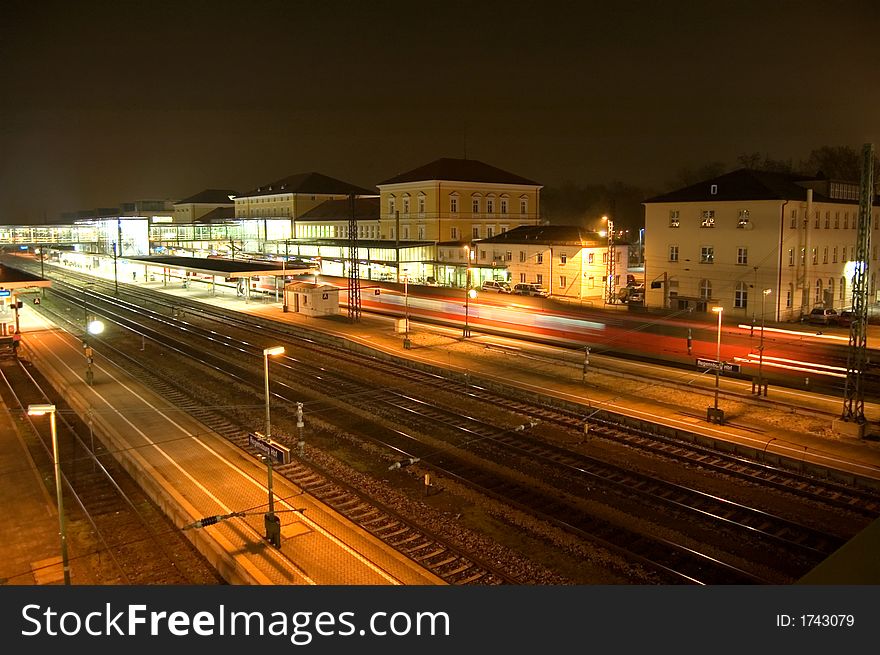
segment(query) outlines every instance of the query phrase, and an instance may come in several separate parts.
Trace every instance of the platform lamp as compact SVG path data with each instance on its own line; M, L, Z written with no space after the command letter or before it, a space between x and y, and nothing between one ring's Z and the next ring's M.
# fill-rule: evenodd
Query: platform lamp
M722 317L724 308L720 306L712 307L712 311L718 314L717 340L716 363L715 368L716 374L714 398L714 408L709 408L708 413L708 420L715 423L724 424L724 411L720 410L718 405L719 399L720 375L722 366L720 349L721 347Z
M761 329L759 343L758 391L758 395L766 395L766 388L764 387L762 371L763 363L765 316L765 299L773 290L769 288L762 289L761 306Z
M88 286L95 283L88 282L83 286L83 290L84 300L83 299L84 310L85 332L91 335L98 335L102 333L104 329L104 323L97 319L89 320L87 297L87 290ZM89 386L93 386L94 376L92 368L93 360L93 350L84 337L83 345L84 353L87 362L86 381Z
M469 325L469 300L475 298L477 294L476 290L471 288L471 282L472 270L469 265L467 269L466 280L465 309L465 321L463 331L463 338L467 338L471 336Z
M27 409L27 415L32 416L40 416L49 414L53 453L54 469L59 519L59 523L64 581L65 585L71 584L66 535L65 515L63 505L63 497L56 425L56 408L54 404L30 404Z
M284 354L285 350L282 345L263 349L265 392L266 430L267 450L267 467L268 479L267 483L268 491L268 511L264 516L264 522L267 541L277 548L281 548L281 522L274 509L273 474L272 452L268 447L271 443L270 395L269 382L269 357Z

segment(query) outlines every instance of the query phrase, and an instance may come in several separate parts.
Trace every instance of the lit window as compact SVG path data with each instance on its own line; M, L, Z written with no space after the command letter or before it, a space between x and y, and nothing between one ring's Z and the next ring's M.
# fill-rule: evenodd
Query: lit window
M714 263L714 246L701 246L701 256L700 263Z
M735 291L734 304L735 308L743 309L747 308L748 288L744 282L741 281L737 283Z
M715 225L715 214L714 210L704 210L702 213L701 227L706 228L713 228Z
M536 263L539 264L543 264L543 255L542 253L538 253L536 256Z
M565 265L567 262L567 255L565 254L561 254L560 257L560 265Z
M450 196L450 213L457 213L458 211L458 197L454 196Z

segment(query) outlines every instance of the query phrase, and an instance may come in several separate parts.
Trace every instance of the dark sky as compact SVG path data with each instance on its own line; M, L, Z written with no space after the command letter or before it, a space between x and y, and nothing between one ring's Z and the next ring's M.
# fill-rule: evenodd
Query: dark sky
M618 181L661 188L679 169L717 160L732 163L738 154L757 151L797 162L817 146L880 143L880 3L823 1L703 2L407 1L362 0L118 2L5 0L0 13L0 224L56 217L61 211L112 206L138 198L181 198L207 188L247 189L284 176L314 170L368 187L405 170L443 156L463 157L466 132L467 155L552 186L569 179L583 184Z

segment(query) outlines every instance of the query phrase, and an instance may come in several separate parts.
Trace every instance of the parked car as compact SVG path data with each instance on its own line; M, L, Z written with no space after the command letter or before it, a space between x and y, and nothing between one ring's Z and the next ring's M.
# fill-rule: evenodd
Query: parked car
M807 323L821 325L832 325L837 324L839 317L835 309L814 308L805 318Z
M502 281L488 280L483 282L481 289L485 292L512 293L512 289L508 283Z
M543 297L547 297L550 295L548 290L545 289L541 284L533 283L521 283L515 285L513 289L513 293L520 295Z
M854 313L850 310L844 310L840 312L837 320L837 324L841 326L848 327L851 325L854 318Z

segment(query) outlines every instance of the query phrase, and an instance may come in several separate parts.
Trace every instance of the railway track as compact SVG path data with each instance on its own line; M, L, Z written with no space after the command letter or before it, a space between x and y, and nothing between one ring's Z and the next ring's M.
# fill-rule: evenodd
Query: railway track
M5 404L18 419L32 458L48 471L53 467L52 440L47 421L30 422L26 414L27 405L48 403L56 405L57 436L69 533L76 538L68 539L73 582L84 579L93 584L214 584L222 582L213 570L149 499L99 442L87 443L81 434L87 429L70 409L28 370L18 358L0 361L0 390Z
M608 547L623 543L631 544L627 551L630 556L636 555L643 560L649 560L652 548L655 553L665 553L666 560L675 559L675 566L681 579L694 580L706 579L710 583L716 583L722 580L757 581L754 576L734 571L734 567L722 564L723 573L707 570L717 564L690 549L679 547L680 552L672 559L668 553L673 545L668 541L657 543L634 534L629 530L593 519L582 512L572 520L571 506L562 505L553 498L535 493L534 488L523 485L512 485L506 480L493 479L484 472L470 470L466 476L461 472L473 466L467 463L460 463L456 471L446 463L440 469L446 474L466 481L472 486L496 498L529 510L532 514L548 520L565 529ZM374 399L383 392L359 386L346 388L344 382L334 378L335 389L347 396L363 398L368 395ZM208 337L213 344L222 343L232 346L238 353L246 349L242 344L231 344L229 338L218 335L214 329ZM657 562L654 554L654 568L669 572L674 569L666 564ZM197 330L190 324L184 328L188 336L193 336ZM215 363L213 365L230 373L229 363ZM173 338L167 334L160 338L167 344L173 342ZM635 551L631 545L637 542L642 552ZM321 377L325 381L332 375L324 371ZM163 316L158 321L168 326L169 321Z

